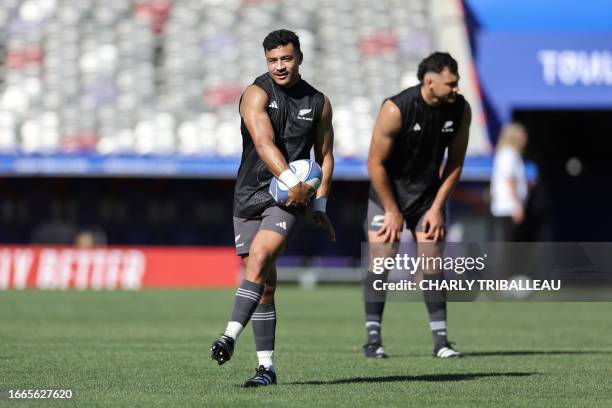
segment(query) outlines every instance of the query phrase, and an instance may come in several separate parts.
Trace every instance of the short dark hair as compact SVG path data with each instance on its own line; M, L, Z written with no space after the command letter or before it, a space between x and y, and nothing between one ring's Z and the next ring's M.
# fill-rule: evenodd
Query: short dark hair
M284 29L280 29L271 32L266 36L263 42L263 47L265 51L271 50L281 46L284 46L290 43L293 44L294 49L299 53L301 53L300 44L299 38L295 32L288 30Z
M441 73L446 67L453 74L458 76L458 66L457 62L449 53L443 52L435 52L430 55L421 61L418 67L417 76L418 80L422 83L427 72Z

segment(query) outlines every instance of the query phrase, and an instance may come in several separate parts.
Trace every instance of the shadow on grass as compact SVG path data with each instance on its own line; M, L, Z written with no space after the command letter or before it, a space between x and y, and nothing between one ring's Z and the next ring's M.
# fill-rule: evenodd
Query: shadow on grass
M494 351L472 352L461 352L466 357L476 357L499 356L531 356L544 355L542 356L551 355L596 355L600 354L603 355L612 354L612 351L604 350L514 350L512 351ZM416 357L428 357L428 355L421 353L406 353L402 354L392 354L389 356L393 358Z
M537 374L533 372L502 372L498 373L494 372L492 373L473 373L451 374L427 375L420 375L412 376L408 375L369 377L360 377L323 381L309 381L286 383L288 385L327 385L340 384L363 383L401 382L420 382L418 381L430 382L463 381L491 377L525 377Z
M601 354L612 354L612 351L599 351L591 350L593 351L581 350L534 350L519 350L515 351L494 351L478 352L474 352L462 353L467 357L492 356L521 356L544 355L585 355L594 354L592 355Z

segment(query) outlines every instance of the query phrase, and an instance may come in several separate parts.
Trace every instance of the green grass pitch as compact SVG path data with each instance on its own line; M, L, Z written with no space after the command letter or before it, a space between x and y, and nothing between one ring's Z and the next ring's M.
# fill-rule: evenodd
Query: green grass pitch
M474 406L541 407L612 406L612 303L453 303L449 305L449 336L467 356L459 360L438 360L431 357L431 341L423 303L388 303L383 328L384 343L391 358L387 360L366 360L360 351L365 337L360 289L356 286L328 286L309 291L283 285L277 291L277 353L278 385L259 389L241 389L240 384L255 372L256 363L251 328L244 331L232 360L221 367L209 359L209 345L223 330L232 305L233 291L48 292L30 291L0 292L0 393L10 389L71 388L75 395L71 402L49 402L44 406L119 406L123 407L238 406L335 406L417 406L470 407ZM32 406L41 404L3 400L0 406Z

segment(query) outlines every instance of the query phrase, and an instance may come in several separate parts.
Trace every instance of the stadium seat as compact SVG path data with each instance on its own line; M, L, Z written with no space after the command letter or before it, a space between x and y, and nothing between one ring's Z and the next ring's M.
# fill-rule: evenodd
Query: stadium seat
M327 94L334 106L338 157L363 158L367 153L372 124L382 99L396 92L413 78L416 63L431 50L427 0L350 1L346 0L287 1L113 0L102 2L91 0L60 2L45 0L6 0L0 13L0 57L4 54L0 67L0 151L32 153L94 152L105 155L118 153L204 155L212 157L234 157L240 154L241 142L236 107L243 88L265 70L260 40L273 28L286 27L297 31L300 36L305 59L301 68L304 78Z

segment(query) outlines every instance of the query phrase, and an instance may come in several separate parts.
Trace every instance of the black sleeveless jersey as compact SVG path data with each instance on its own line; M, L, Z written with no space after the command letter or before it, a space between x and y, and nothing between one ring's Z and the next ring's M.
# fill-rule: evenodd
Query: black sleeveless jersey
M301 159L310 159L310 152L315 140L316 128L320 119L324 102L324 95L302 79L289 89L277 85L267 73L256 78L253 84L260 87L268 94L269 104L267 110L274 132L274 142L288 162ZM241 120L241 129L243 144L243 151L235 185L233 213L235 217L247 218L259 216L268 206L274 205L274 201L268 191L269 184L273 176L264 163L258 156L251 136L243 120Z
M441 184L439 171L447 148L458 131L462 121L466 102L462 95L458 95L455 103L444 103L435 107L428 105L423 98L420 91L420 85L405 89L400 93L388 99L400 108L402 124L399 133L395 136L390 154L384 164L390 183L392 192L402 213L407 217L413 215L430 207ZM370 186L370 199L383 206L372 186Z

